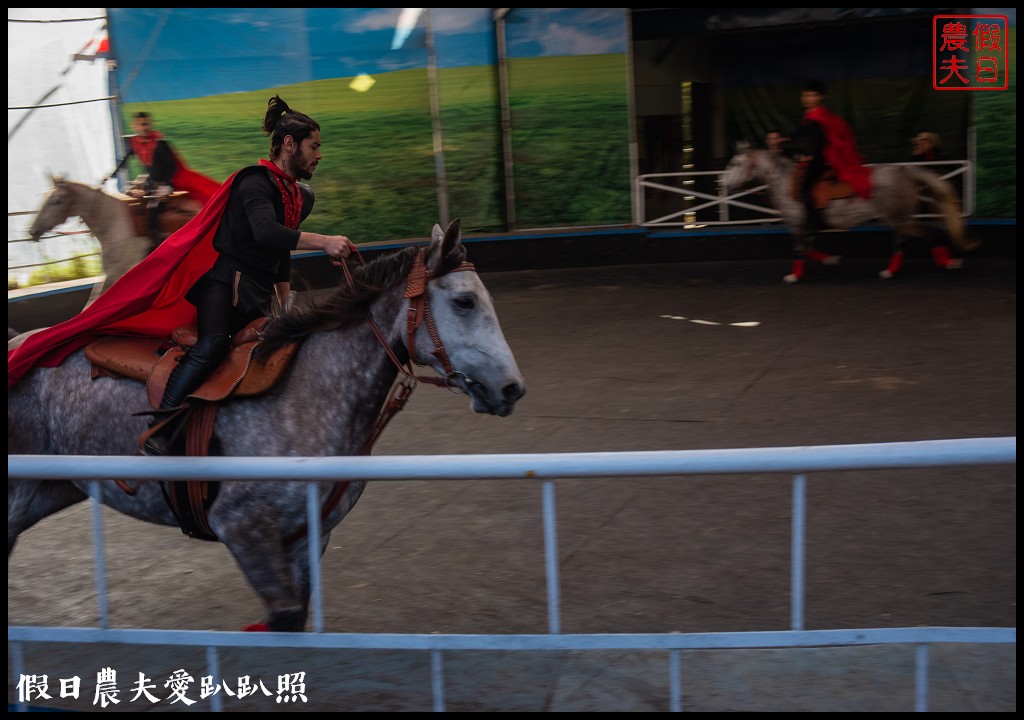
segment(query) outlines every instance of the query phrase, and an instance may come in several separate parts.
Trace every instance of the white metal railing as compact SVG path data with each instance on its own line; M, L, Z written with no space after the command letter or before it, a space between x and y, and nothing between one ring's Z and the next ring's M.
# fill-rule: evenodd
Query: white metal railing
M100 629L8 626L11 672L24 673L23 642L58 642L186 645L206 647L211 676L218 676L218 647L414 649L431 651L433 709L444 711L442 651L471 650L612 649L669 650L669 705L674 712L682 710L678 652L685 649L772 648L908 643L917 645L915 708L927 710L928 644L935 643L1016 643L1015 628L949 628L931 627L819 630L804 630L804 557L807 472L917 468L959 465L1016 465L1016 437L1000 437L872 444L707 450L503 455L373 456L289 458L52 456L8 455L8 474L10 478L83 480L89 483L92 500ZM99 484L101 480L138 479L169 480L184 477L196 480L308 481L307 508L311 536L319 534L319 503L316 481L377 480L499 479L541 483L549 635L324 634L318 544L309 543L313 633L243 633L109 628ZM794 472L792 496L791 579L791 630L772 632L561 635L554 479L609 477L636 477ZM213 711L223 710L219 695L210 697Z
M757 225L781 222L779 211L767 204L762 194L768 188L764 184L728 192L718 180L725 170L645 174L637 177L635 188L636 225L652 228ZM887 163L892 165L928 167L940 173L941 178L962 184L961 215L967 217L974 213L974 188L973 165L969 160ZM716 189L714 193L698 190L695 186L702 178L712 178ZM743 210L746 217L732 217L730 210ZM939 218L937 214L921 213L914 216L920 218ZM922 195L920 201L933 204L932 198ZM652 212L662 213L655 217L647 217ZM716 219L709 218L708 213L713 213Z

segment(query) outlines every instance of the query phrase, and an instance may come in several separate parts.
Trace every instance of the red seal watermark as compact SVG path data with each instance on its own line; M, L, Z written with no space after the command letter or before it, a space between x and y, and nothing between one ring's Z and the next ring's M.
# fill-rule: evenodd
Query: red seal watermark
M938 15L933 17L933 87L937 90L966 91L977 90L1006 90L1009 85L1008 40L1008 18L1002 15Z

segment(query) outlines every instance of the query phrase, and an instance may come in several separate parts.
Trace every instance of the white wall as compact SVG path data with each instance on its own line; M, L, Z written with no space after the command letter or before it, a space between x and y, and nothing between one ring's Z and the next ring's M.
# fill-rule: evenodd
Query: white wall
M68 255L68 245L90 248L92 240L53 239L40 244L10 241L26 238L32 215L18 214L37 211L50 184L50 173L95 185L115 168L115 154L110 101L97 101L109 95L106 60L87 61L73 59L94 38L105 32L105 8L8 8L8 108L44 107L8 110L8 265L13 266ZM21 22L17 21L62 20L92 18L75 22ZM81 229L78 221L65 225L62 229Z

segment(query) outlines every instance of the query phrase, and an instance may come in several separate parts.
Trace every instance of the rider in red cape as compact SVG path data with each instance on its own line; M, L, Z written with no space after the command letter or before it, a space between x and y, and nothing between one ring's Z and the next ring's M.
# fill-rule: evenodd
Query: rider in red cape
M315 199L312 188L301 181L310 179L322 158L320 126L314 119L289 107L277 94L269 99L260 129L271 138L269 158L236 171L197 215L75 318L25 339L23 346L8 353L9 389L35 365L57 366L69 353L99 335L139 335L167 339L178 326L195 324L198 339L182 353L171 372L156 410L140 412L154 417L149 429L140 438L140 450L149 456L174 452L177 430L192 408L192 395L229 353L231 338L251 322L265 316L275 298L284 305L290 294L291 251L319 249L337 262L347 257L356 246L348 237L300 230L300 224L311 213Z
M190 195L205 205L219 188L219 184L211 178L191 169L175 153L175 158L177 162L177 170L171 179L171 186L177 190L187 191Z
M790 139L792 146L789 151L799 160L802 173L800 177L799 197L805 208L805 217L801 233L802 239L812 237L825 226L823 215L814 198L814 188L830 168L839 180L849 183L856 193L867 200L871 194L870 170L863 165L852 130L845 120L824 106L826 90L823 82L819 80L808 80L802 87L800 99L805 111L801 123Z
M822 104L806 110L804 118L820 124L825 136L824 159L835 172L838 179L848 182L857 194L866 199L871 198L871 184L869 168L865 167L856 146L854 134L847 122Z
M149 181L155 185L168 185L174 190L187 192L203 205L219 190L220 183L188 167L179 155L161 133L153 129L151 125L152 120L148 112L140 111L134 116L133 125L137 133L129 138L129 153L125 156L135 155L149 177Z
M166 338L175 328L195 322L196 308L184 298L189 288L212 266L217 256L212 240L225 209L235 173L218 190L199 213L78 315L64 322L32 334L17 348L8 352L8 385L10 390L34 366L55 367L68 355L99 335L139 335Z

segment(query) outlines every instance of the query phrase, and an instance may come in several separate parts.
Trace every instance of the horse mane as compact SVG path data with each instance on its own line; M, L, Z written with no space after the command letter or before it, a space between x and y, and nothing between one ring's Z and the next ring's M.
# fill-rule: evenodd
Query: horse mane
M353 267L351 273L352 281L340 280L338 289L325 299L315 300L307 306L295 306L272 316L263 331L257 357L265 357L286 344L300 341L312 333L351 326L364 321L371 304L382 294L404 281L412 270L419 248L411 246L376 258L366 264ZM440 260L431 277L443 276L464 262L466 253L463 243L458 243Z

